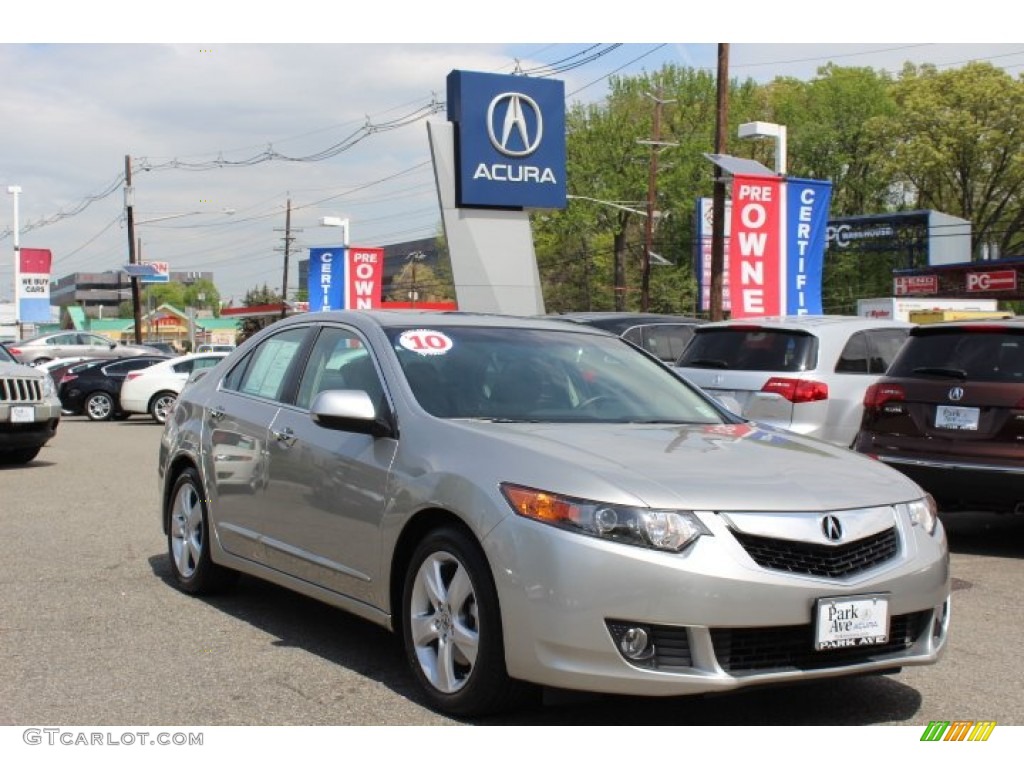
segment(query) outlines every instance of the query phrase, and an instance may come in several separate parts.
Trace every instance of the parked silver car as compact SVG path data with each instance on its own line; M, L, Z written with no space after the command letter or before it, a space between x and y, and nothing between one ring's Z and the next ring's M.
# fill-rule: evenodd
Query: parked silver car
M678 372L735 412L749 419L790 430L849 448L860 426L865 391L882 376L905 341L913 324L894 320L844 316L818 316L807 315L728 320L696 327L694 337L675 365Z
M853 452L741 420L631 344L605 332L561 321L476 315L353 311L296 315L262 330L178 396L162 433L159 460L160 517L174 579L184 591L198 594L224 587L238 571L262 578L352 612L397 632L427 703L447 713L477 715L520 704L541 686L668 697L935 663L947 642L950 582L946 536L929 497L903 474ZM238 462L253 464L239 484Z
M8 349L14 357L23 363L34 365L51 361L55 359L76 357L91 358L117 358L141 355L163 354L160 350L146 346L128 345L112 341L106 337L91 333L76 331L62 331L34 337L8 345Z

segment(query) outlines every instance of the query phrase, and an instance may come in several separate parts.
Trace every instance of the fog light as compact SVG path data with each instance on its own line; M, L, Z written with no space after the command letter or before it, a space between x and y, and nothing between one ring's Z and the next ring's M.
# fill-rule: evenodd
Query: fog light
M649 658L654 654L654 647L649 641L648 633L642 628L636 627L632 627L625 632L620 641L620 649L625 656L633 660L641 660Z

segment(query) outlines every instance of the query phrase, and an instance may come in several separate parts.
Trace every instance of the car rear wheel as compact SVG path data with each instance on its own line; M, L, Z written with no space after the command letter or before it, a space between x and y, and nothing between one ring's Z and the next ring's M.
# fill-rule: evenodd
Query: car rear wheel
M432 705L438 710L457 715L476 716L508 709L518 705L534 690L532 686L509 679L505 666L502 627L497 596L488 565L480 548L468 534L454 527L444 527L429 533L415 550L406 573L403 596L403 637L407 658L414 674Z
M37 366L50 362L52 358L44 357L40 357L33 360L32 365Z
M212 593L227 586L237 578L238 573L217 565L211 560L206 498L197 471L189 466L181 474L176 481L169 499L170 504L167 535L168 551L172 571L176 584L185 592L198 595Z
M164 424L176 399L176 395L171 392L160 392L151 399L149 409L150 414L155 421L160 424Z
M110 419L114 413L115 407L114 401L112 396L105 392L94 392L87 397L84 403L84 409L85 413L90 420L97 421L105 421Z

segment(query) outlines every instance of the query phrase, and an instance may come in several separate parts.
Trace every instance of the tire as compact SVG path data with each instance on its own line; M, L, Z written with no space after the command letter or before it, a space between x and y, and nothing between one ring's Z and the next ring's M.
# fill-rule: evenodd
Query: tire
M149 412L153 419L159 424L165 424L168 416L177 396L172 392L163 391L158 393L152 397L149 406Z
M42 449L38 447L36 448L30 448L14 449L6 451L0 451L0 464L26 464L32 461Z
M445 527L429 532L414 551L405 576L402 604L402 636L406 655L414 676L424 691L431 706L444 713L465 716L478 716L507 710L522 704L534 690L533 686L509 679L505 665L502 626L496 591L488 564L478 544L466 533L455 527Z
M107 421L111 419L116 409L116 404L112 395L106 392L98 391L87 396L83 404L83 411L88 418L93 421Z
M37 366L51 361L51 358L44 357L40 357L32 361L32 366Z
M217 565L212 561L210 553L209 530L206 499L198 473L193 467L188 467L178 477L168 500L167 519L167 545L172 575L176 585L184 592L195 595L212 594L232 584L238 578L238 573Z

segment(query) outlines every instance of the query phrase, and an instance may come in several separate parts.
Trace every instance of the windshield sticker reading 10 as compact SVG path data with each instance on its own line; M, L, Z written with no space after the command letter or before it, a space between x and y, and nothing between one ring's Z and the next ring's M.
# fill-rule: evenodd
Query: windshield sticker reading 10
M430 356L444 354L451 350L453 346L452 340L442 332L426 329L416 329L403 332L399 338L399 342L402 347L422 355Z

